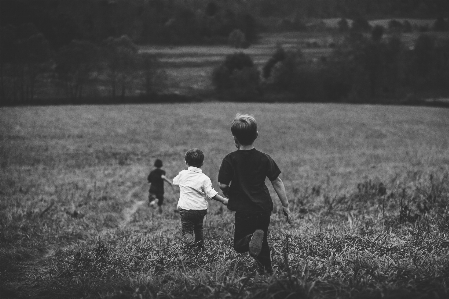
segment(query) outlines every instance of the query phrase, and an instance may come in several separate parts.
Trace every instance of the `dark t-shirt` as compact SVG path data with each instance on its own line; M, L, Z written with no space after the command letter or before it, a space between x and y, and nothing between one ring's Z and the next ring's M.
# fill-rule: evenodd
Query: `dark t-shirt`
M159 168L157 168L150 172L148 176L148 182L151 183L150 189L149 191L156 194L164 194L164 182L161 176L166 174L166 172L165 171Z
M235 211L260 211L271 212L273 208L273 204L267 187L265 184L266 177L271 181L275 180L281 172L272 158L268 155L255 149L249 150L238 150L227 155L223 160L219 171L218 182L229 185L230 182L228 209Z

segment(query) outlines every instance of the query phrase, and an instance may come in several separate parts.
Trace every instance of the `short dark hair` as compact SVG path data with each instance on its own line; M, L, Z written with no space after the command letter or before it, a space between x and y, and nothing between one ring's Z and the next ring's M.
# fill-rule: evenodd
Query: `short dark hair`
M252 115L244 114L237 114L233 121L231 125L231 131L233 135L241 145L250 145L254 142L258 135L257 130L257 123L255 119Z
M156 159L154 163L154 166L158 168L162 167L163 165L162 161L160 159Z
M202 151L196 148L194 148L189 150L188 150L185 155L185 159L186 163L190 166L197 167L201 167L203 164L204 159L204 155Z

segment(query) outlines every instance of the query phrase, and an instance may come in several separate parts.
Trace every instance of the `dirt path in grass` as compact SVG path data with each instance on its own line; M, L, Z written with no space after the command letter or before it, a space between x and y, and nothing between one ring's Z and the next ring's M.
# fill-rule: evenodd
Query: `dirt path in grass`
M131 222L133 216L138 210L141 206L147 202L147 200L138 200L140 201L135 201L133 205L129 208L124 209L123 214L123 219L120 223L119 226L120 228L124 228L127 224ZM127 201L132 201L132 200L134 196L138 191L141 187L140 186L132 189L127 195Z
M134 199L135 197L140 198L143 191L143 186L138 186L133 188L129 191L125 197L127 202L131 202L133 203L131 207L123 209L122 213L123 219L119 223L117 228L105 228L98 233L98 236L103 236L114 231L118 228L121 229L127 226L133 219L133 215L137 212L139 208L147 202L147 200L141 200L135 201ZM47 250L43 255L44 259L48 258L54 255L57 249L60 249L60 247L50 246ZM71 247L71 244L67 245Z
M42 286L35 278L47 274L45 274L48 266L48 259L53 257L57 250L67 248L74 245L74 242L62 247L50 243L46 250L37 255L33 258L22 263L18 263L15 267L15 271L10 276L7 283L3 286L1 281L0 284L0 298L18 298L27 297L31 294L40 292ZM142 199L145 194L144 186L140 185L132 188L125 196L125 202L132 205L131 206L123 209L118 215L118 217L122 216L121 220L115 228L104 229L99 232L97 236L103 236L109 233L113 233L118 229L122 229L131 223L135 214L147 201L146 199Z

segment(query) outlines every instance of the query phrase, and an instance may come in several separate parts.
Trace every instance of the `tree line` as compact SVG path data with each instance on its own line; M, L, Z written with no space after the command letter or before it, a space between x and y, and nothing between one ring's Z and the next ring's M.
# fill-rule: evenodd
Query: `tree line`
M112 100L123 99L131 93L135 94L137 90L141 95L150 96L157 92L163 85L163 71L156 56L138 52L138 48L129 37L123 36L116 38L111 37L104 40L99 44L84 40L73 40L69 43L55 50L41 32L32 24L26 24L16 27L9 26L1 28L0 85L0 96L3 104L32 104L36 98L56 98L73 103L81 102L86 97L95 98L108 97ZM45 91L44 95L39 93Z
M317 60L308 60L300 49L293 51L284 49L280 46L260 70L249 55L239 52L228 56L212 73L212 80L218 99L229 101L278 101L339 102L396 102L403 99L449 95L449 40L422 33L411 48L407 47L396 34L384 37L384 27L376 26L368 32L363 30L364 26L354 21L351 28L346 31L344 41L333 46L329 55ZM144 102L165 88L164 69L157 56L138 52L138 48L128 36L110 37L99 43L82 40L75 40L55 50L33 24L27 24L17 27L1 27L0 96L3 104L32 104L36 98L47 98L60 99L59 103L84 103L90 100L124 102L127 98L139 95ZM392 19L389 28L394 31L397 23ZM344 18L340 22L342 28L346 28Z
M424 14L434 13L438 9L444 9L447 1L411 1L381 0L375 3L363 0L282 0L278 2L270 0L229 1L195 0L82 0L76 1L54 0L0 0L0 97L2 104L32 103L37 98L58 98L75 103L101 97L117 101L132 95L152 96L165 87L163 67L156 56L138 52L137 44L181 44L228 43L239 49L257 41L258 32L267 29L260 24L272 17L292 16L300 20L312 16L328 16L325 10L330 9L335 13L354 16L351 27L345 17L338 24L338 31L348 35L346 42L336 47L330 56L316 62L307 61L300 51L293 53L279 49L267 63L261 74L250 58L237 53L214 71L213 82L220 98L233 99L261 99L269 97L282 100L318 100L341 101L403 96L407 94L445 92L447 79L447 43L424 35L418 40L413 50L406 49L399 39L384 40L382 27L371 28L364 15L371 9L371 14L394 12L399 6L405 14L414 14L417 8ZM409 32L413 30L410 23L391 20L389 30L399 32ZM448 21L441 15L428 30L449 31ZM367 32L371 32L372 37L366 38Z
M304 23L306 19L336 17L353 19L364 18L414 17L419 18L448 18L449 1L445 0L310 0L238 0L234 1L202 0L81 0L77 1L59 0L0 0L0 26L18 26L32 22L55 49L67 44L74 40L87 40L93 42L99 42L109 37L129 36L133 42L140 44L202 44L225 43L231 32L238 30L243 32L248 43L256 42L259 32L276 29L285 29L284 23L298 24L292 29L304 29Z
M250 56L242 52L229 55L213 72L212 81L220 99L236 101L345 102L394 103L415 102L424 97L449 96L449 40L437 38L428 34L421 34L411 48L405 46L398 36L383 37L383 27L374 27L371 34L354 31L349 32L343 42L335 46L330 55L317 60L307 60L301 50L292 51L279 47L272 56L264 65L261 70L256 66Z
M257 30L256 21L249 8L245 5L228 1L224 4L220 1L188 0L85 0L76 1L55 0L0 0L2 9L0 11L0 26L10 25L15 26L28 23L34 24L50 43L53 48L58 48L67 44L72 40L88 40L92 42L99 42L109 37L129 36L135 43L144 44L178 44L201 43L206 44L225 43L230 33L237 29L241 30L249 42L255 41L257 37Z

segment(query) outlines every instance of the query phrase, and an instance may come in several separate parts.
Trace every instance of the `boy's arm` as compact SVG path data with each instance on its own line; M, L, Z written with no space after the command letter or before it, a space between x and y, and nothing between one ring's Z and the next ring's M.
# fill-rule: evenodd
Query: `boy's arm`
M164 175L162 175L161 178L168 183L173 186L173 183Z
M219 186L225 196L228 197L229 187L229 185L225 184L219 182Z
M216 195L212 198L212 199L216 200L222 203L222 204L227 205L228 203L228 198L222 196L218 194Z
M289 209L289 205L286 193L284 184L280 177L278 176L275 180L271 181L272 185L276 192L280 200L283 207L283 210L284 214L287 218L288 223L292 225L292 217Z

